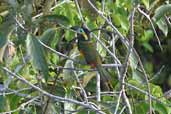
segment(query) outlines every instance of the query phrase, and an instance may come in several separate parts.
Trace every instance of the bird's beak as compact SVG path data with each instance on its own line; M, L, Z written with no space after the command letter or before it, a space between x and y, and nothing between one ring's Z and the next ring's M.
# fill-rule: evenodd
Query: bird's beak
M88 40L88 37L85 32L81 34L84 36L85 40Z

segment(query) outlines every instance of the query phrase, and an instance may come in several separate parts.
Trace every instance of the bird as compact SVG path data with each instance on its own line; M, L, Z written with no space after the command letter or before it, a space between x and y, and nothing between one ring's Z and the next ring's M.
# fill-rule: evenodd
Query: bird
M96 68L100 75L100 77L101 89L105 91L106 90L108 91L113 89L111 81L111 77L108 71L102 67L102 62L101 57L97 50L96 49L96 43L92 40L91 39L90 33L91 33L87 28L82 26L83 27L76 26L71 28L77 32L77 36L76 39L78 39L77 45L78 47L78 49L80 53L85 59L87 64L91 66L92 68Z

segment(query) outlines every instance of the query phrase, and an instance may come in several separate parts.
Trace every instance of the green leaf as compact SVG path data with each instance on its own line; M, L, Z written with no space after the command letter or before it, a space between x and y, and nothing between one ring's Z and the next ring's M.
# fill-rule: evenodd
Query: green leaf
M134 79L130 79L132 80L128 80L128 83L142 90L145 90L147 88L145 87L146 85L141 82L138 81ZM144 99L145 98L145 94L143 94L136 91L138 90L133 89L132 88L130 92L130 90L129 88L127 92L129 93L127 94L132 94L131 97L133 94L134 98L139 99Z
M148 10L149 7L149 0L142 0L143 3Z
M59 6L60 7L56 7L54 11L52 12L59 15L63 15L67 17L68 18L70 23L66 25L76 25L81 22L80 21L80 20L77 14L78 14L78 12L76 8L75 7L75 3L73 2L68 2L64 4Z
M52 42L56 32L56 29L55 28L51 28L47 30L40 36L40 39L43 43L47 45L51 43L51 40Z
M135 70L137 68L138 62L138 61L134 52L133 51L130 55L130 60L129 58L131 68L133 69L131 70Z
M163 95L163 93L161 87L157 85L150 83L151 93L153 96L158 97L162 97ZM164 100L164 98L161 98L161 100Z
M6 36L0 32L0 48L1 48L6 44L7 40Z
M132 73L132 79L136 80L137 82L142 83L145 81L144 78L144 74L141 72L137 70L133 70Z
M97 45L97 49L99 53L101 56L101 57L105 57L107 53L106 50L107 49L104 49L98 42Z
M151 30L147 30L146 32L145 30L144 36L145 34L145 39L149 40L149 39L153 38L153 31Z
M168 5L163 5L156 9L155 14L153 18L156 22L157 21L163 17L164 17L165 14L168 13L170 14L171 12L171 4L166 4Z
M143 42L147 42L152 38L153 38L154 35L152 30L148 30L144 31L143 35L140 40Z
M66 31L65 34L65 38L67 41L71 41L74 37L75 33L71 31Z
M135 108L135 114L146 114L148 112L149 108L149 104L145 102L140 102L142 103L138 103L136 104L134 110Z
M42 17L43 19L47 19L48 21L53 22L64 25L67 25L65 26L69 25L70 21L66 16L62 15L56 15L52 14L54 15L47 15Z
M125 30L127 32L129 29L129 22L127 17L127 13L123 10L119 9L118 10L116 13L118 14L112 14L113 20L117 27L118 26L122 28L122 30Z
M44 54L43 49L41 45L37 39L36 37L31 34L29 34L28 33L26 42L27 44L28 54L30 55L32 62L32 63L35 68L43 73L45 80L47 80L49 76L48 72L48 68L46 60Z
M153 108L155 108L153 109L159 113L157 114L169 114L166 106L160 103L155 103Z
M4 111L6 103L5 102L5 97L4 96L0 96L0 112Z
M153 48L150 44L145 42L144 44L143 42L143 45L145 48L146 49L152 53L154 52Z
M157 24L159 28L163 33L166 37L168 33L168 26L164 18L161 18L161 19L157 21Z
M146 70L146 72L150 74L151 73L155 70L154 69L153 67L154 67L152 62L151 61L149 62L147 61L144 66Z

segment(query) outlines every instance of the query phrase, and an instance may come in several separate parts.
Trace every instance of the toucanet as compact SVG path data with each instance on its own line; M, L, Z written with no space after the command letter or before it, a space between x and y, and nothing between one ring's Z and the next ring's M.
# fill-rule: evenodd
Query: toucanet
M78 45L78 49L80 52L84 57L88 65L89 64L92 68L96 68L100 75L100 77L101 89L105 91L110 90L112 89L111 78L111 77L108 71L102 67L102 61L100 55L96 49L96 43L92 40L90 36L90 32L87 28L83 27L80 27L76 26L71 28L74 29L77 33L78 44L76 45Z

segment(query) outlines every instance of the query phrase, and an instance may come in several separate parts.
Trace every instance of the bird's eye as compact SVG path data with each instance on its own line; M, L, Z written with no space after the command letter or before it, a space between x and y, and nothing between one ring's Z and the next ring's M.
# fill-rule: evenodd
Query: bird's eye
M78 32L83 33L84 32L83 29L79 29L81 30Z

